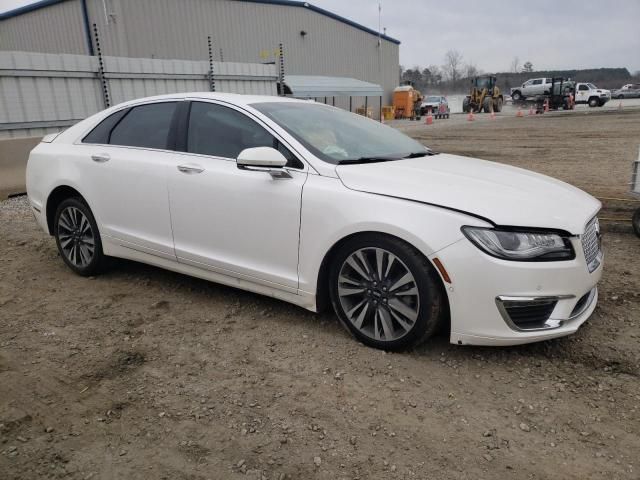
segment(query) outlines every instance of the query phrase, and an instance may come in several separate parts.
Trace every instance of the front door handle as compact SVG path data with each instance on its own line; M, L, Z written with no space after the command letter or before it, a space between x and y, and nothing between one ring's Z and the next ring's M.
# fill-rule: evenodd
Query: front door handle
M94 162L102 163L106 162L110 160L110 155L106 153L102 153L100 154L92 155L91 158Z
M187 164L183 165L180 165L177 167L180 172L187 174L195 174L200 173L204 171L204 168L200 167L199 165L191 164Z

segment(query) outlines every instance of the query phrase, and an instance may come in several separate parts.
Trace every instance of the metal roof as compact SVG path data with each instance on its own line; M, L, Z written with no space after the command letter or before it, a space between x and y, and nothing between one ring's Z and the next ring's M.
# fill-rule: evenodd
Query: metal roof
M298 98L305 98L359 96L383 96L383 90L380 85L362 81L353 78L343 77L316 76L306 75L286 75L285 80L285 85L291 92L291 96Z
M311 4L307 2L290 0L238 0L243 2L279 5L305 8L338 21L386 40L399 45L400 41L357 23L339 15ZM65 0L40 0L32 3L0 14L0 21L14 17L55 4L67 1Z

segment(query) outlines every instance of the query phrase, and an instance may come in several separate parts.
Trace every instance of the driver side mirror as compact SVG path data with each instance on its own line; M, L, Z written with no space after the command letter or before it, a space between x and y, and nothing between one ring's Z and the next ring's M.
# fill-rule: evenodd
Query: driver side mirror
M287 160L281 152L271 147L254 147L242 150L236 159L237 167L242 170L256 171L268 173L274 178L292 178L288 171L284 170Z

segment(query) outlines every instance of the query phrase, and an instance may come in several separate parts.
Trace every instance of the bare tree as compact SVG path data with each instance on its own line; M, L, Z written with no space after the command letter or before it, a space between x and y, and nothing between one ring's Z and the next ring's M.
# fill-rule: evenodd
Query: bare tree
M529 61L528 61L524 63L522 70L524 72L530 73L533 72L533 64Z
M520 61L518 57L517 56L512 60L511 65L511 71L514 73L519 73L520 71Z
M456 50L448 50L445 55L445 64L443 65L443 69L445 73L446 78L451 82L453 88L455 88L455 84L459 79L461 75L461 70L463 58L462 54Z
M464 76L467 78L473 78L479 75L480 71L471 61L464 66Z

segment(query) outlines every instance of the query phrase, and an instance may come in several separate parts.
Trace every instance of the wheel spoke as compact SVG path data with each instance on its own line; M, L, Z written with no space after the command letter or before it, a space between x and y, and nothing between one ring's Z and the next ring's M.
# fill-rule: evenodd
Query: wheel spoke
M400 300L396 299L391 299L388 303L389 307L397 312L401 314L411 321L415 321L418 315L418 311L412 309Z
M380 340L380 336L379 325L378 326L379 320L379 313L377 309L376 308L374 315L374 337L376 340Z
M396 292L393 293L394 296L409 296L409 295L413 296L418 295L418 291L416 287L413 287L409 289Z
M365 288L349 288L339 287L338 289L338 293L341 297L363 293L365 292Z
M365 318L369 308L369 304L370 303L366 302L363 309L362 310L359 314L355 321L352 322L356 328L361 329Z
M377 271L378 279L381 280L384 278L383 271L384 251L381 249L375 249L376 259Z
M356 256L364 267L367 273L369 279L371 279L372 275L372 269L362 250L358 250L360 251L356 252Z
M413 275L409 272L406 272L403 276L392 285L389 289L390 292L393 292L399 288L409 283L414 281Z
M387 252L388 261L386 270L384 276L385 278L388 277L389 273L394 262L396 258L393 254Z
M385 337L386 340L391 340L393 337L393 329L389 315L385 308L381 307L378 310L380 321L381 322Z
M399 316L394 310L390 309L389 310L390 313L396 321L405 331L409 331L412 325L406 322L406 320Z
M366 280L370 280L370 276L358 265L354 257L350 256L347 260L347 264L355 271L364 279Z
M341 275L339 278L339 283L343 284L344 283L360 287L361 286L362 286L361 282L359 282L355 280L353 280L345 276Z
M366 303L368 302L366 301L368 300L364 299L357 304L350 310L347 312L346 313L347 317L349 317L350 321L352 318L354 313Z

